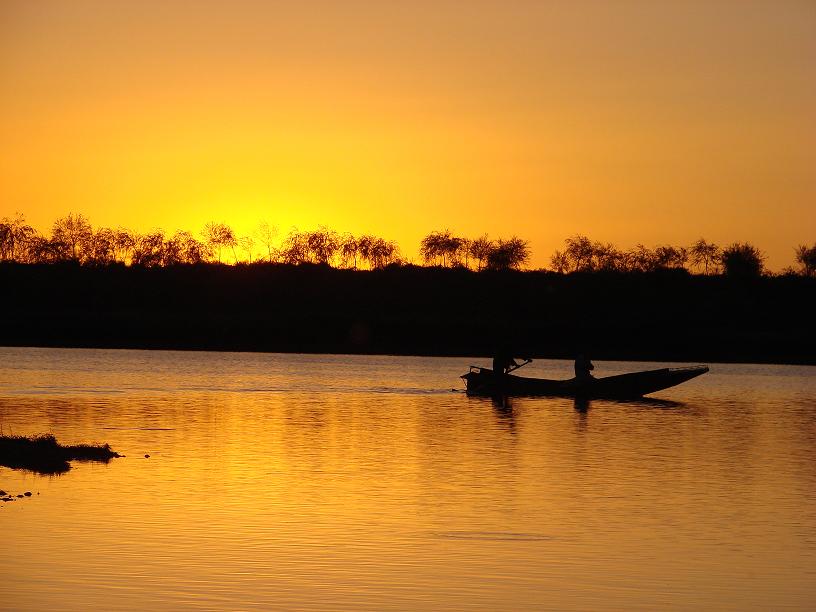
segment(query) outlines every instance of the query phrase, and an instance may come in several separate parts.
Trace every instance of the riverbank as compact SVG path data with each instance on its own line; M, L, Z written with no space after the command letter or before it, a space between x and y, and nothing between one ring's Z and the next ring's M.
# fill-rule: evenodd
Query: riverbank
M748 278L690 275L686 272L563 274L543 272L478 273L466 270L401 267L372 271L339 270L321 266L256 265L232 267L209 265L149 269L118 266L91 268L67 265L26 266L0 264L0 279L9 297L0 304L0 312L7 324L0 332L0 345L17 346L210 350L317 353L357 353L442 356L491 355L502 342L515 353L535 357L570 358L582 350L597 359L703 362L816 364L812 346L816 325L811 311L816 301L816 279L792 276Z

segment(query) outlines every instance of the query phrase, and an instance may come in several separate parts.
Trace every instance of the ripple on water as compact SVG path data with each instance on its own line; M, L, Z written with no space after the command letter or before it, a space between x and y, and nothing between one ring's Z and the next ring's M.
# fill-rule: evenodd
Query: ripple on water
M456 530L455 531L433 532L432 535L437 538L463 540L498 541L512 541L516 542L525 541L553 541L556 537L542 534L519 532L491 531L478 531Z

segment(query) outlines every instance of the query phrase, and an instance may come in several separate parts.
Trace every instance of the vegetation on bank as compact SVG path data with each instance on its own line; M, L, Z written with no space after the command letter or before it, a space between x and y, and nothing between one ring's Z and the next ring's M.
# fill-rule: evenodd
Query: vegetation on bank
M650 249L641 244L627 251L622 251L610 243L594 242L582 235L565 240L566 246L563 251L557 251L552 257L552 269L560 273L609 271L622 272L652 272L660 270L685 270L711 274L722 273L741 276L760 276L764 271L764 256L758 248L748 243L734 243L724 248L701 239L689 247L678 247L666 245Z
M388 266L409 264L396 243L373 235L353 236L322 227L312 231L293 230L279 240L277 228L263 221L251 235L238 235L227 223L209 222L197 236L187 230L169 234L159 229L142 234L123 228L94 228L84 216L71 214L54 222L50 235L40 234L26 222L23 214L13 217L0 219L0 261L42 264L70 261L89 266L117 264L146 267L163 267L187 264L216 263L249 264L257 263L304 264L322 264L344 269L380 269ZM677 269L704 274L756 276L768 273L761 250L752 244L736 242L722 247L702 239L689 246L665 245L649 248L641 244L632 249L622 250L611 244L591 240L585 236L577 235L566 240L564 249L556 251L551 258L551 270L558 273L587 272L648 272ZM495 240L486 235L475 238L461 237L446 230L431 232L420 241L419 253L425 266L487 270L522 269L532 259L529 242L516 236ZM797 267L784 269L782 275L816 276L816 247L800 245L794 250Z
M22 469L44 474L58 474L66 472L70 469L69 461L75 460L84 461L95 461L107 463L113 458L122 456L112 450L108 444L100 445L72 445L66 446L60 445L52 434L45 434L31 437L0 435L0 465L15 469Z
M573 358L581 349L598 359L719 362L816 363L811 341L816 335L816 319L811 315L816 301L816 278L797 275L751 277L691 274L684 270L637 272L598 271L566 274L536 271L502 272L404 265L364 271L311 264L198 265L150 267L116 265L87 266L69 262L46 265L0 263L0 283L6 294L0 302L0 346L45 346L329 353L365 353L419 355L490 355L501 342L515 347L514 352L535 357Z

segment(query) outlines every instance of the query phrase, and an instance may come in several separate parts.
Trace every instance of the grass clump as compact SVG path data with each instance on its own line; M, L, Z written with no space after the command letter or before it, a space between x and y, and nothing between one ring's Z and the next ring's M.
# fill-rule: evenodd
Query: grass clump
M16 469L24 469L43 474L57 474L66 472L70 469L69 460L109 462L113 458L121 456L110 448L109 444L99 445L89 445L85 444L64 446L59 444L53 434L44 434L30 437L0 435L0 465Z

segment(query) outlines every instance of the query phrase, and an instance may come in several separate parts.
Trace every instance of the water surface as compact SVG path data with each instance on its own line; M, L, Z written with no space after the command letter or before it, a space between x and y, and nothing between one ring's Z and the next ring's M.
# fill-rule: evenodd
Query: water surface
M663 401L624 403L594 401L583 411L564 398L515 399L510 406L464 396L459 378L473 359L0 348L0 425L6 434L53 432L62 443L107 442L126 456L107 465L76 462L68 474L50 478L0 467L0 488L15 493L31 490L33 497L0 505L5 554L0 557L0 609L345 609L398 610L809 609L816 598L816 367L713 365L709 374L654 396ZM570 362L541 360L520 371L532 376L570 377ZM595 362L598 376L656 367L662 364Z

